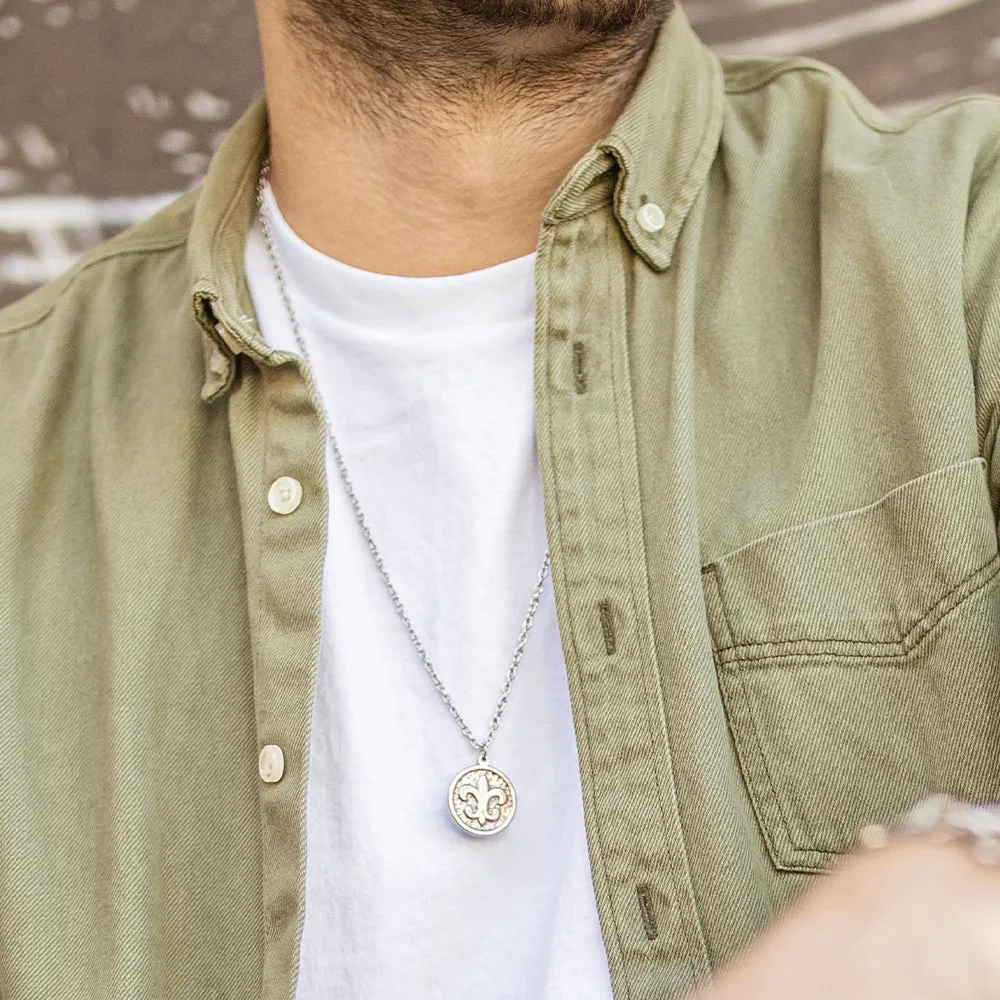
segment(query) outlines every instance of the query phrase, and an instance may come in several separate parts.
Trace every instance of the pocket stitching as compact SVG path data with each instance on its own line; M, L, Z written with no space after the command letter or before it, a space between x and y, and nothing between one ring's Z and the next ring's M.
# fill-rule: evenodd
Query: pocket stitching
M747 671L739 669L740 661L723 662L715 656L724 701L729 705L732 697L738 697L743 707L742 715L751 724L743 729L744 739L738 738L734 729L732 712L727 708L726 715L740 767L760 829L776 867L781 870L800 871L824 871L831 860L841 856L841 851L823 849L812 844L800 844L793 835L786 806L794 806L794 801L784 802L773 779L753 702L749 695L746 684ZM906 657L913 653L926 638L956 610L993 582L1000 573L1000 555L997 555L950 592L920 621L936 616L906 652ZM936 614L942 604L968 583L968 592L956 599L943 611ZM783 852L774 839L776 834L783 837L797 858ZM764 813L772 807L780 825L776 831ZM797 653L758 658L760 662L773 659L785 659L809 654ZM758 797L763 789L769 801L761 802ZM799 818L798 827L804 831L809 829ZM748 749L755 759L748 762L745 756ZM845 654L833 654L834 659L843 659ZM767 788L761 789L760 778Z
M986 586L1000 571L1000 553L974 570L948 591L896 642L887 641L804 637L780 642L752 642L719 647L716 652L720 666L730 666L735 663L819 655L829 655L847 659L904 659L918 647L941 621L979 590ZM832 646L838 644L858 650L857 652L829 649L794 650L793 646L807 645L814 646ZM725 617L731 640L733 633L721 587L716 579L716 585L719 591L719 603ZM755 650L769 650L764 654L751 655Z
M789 845L797 852L825 858L837 857L836 853L811 846L801 845L792 835L792 827L771 773L753 704L747 692L743 674L735 672L727 672L731 677L735 676L746 712L751 725L757 760L767 784L771 799L780 819L781 829ZM758 822L776 865L780 866L781 859L779 850L773 841L773 833L770 824L758 812ZM753 781L739 751L739 742L734 738L734 742L737 748L737 755L748 790L753 788ZM760 809L755 796L751 794L751 802L756 813ZM798 816L798 827L804 830L806 826Z

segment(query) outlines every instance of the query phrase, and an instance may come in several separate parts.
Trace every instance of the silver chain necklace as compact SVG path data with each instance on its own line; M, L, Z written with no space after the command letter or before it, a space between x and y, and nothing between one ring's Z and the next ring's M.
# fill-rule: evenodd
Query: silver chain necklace
M459 772L450 785L448 796L449 811L456 824L467 834L482 837L497 834L510 824L516 808L516 795L511 779L488 762L488 752L495 739L534 621L550 568L550 555L546 552L487 735L479 741L456 706L431 661L406 611L388 572L354 487L332 426L329 414L324 407L324 418L335 464L362 533L393 606L425 670L446 707L466 739L479 756L476 764ZM270 161L265 159L258 182L257 195L258 218L273 270L302 361L312 369L312 362L293 306L274 238L265 198L270 172Z

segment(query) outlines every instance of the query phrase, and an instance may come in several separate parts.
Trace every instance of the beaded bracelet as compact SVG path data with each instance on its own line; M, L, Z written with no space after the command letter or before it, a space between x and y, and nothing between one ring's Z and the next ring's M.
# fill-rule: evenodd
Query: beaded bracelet
M911 809L892 827L872 823L861 830L858 837L859 846L866 850L877 850L885 847L895 838L908 836L926 836L935 843L961 842L969 845L976 860L984 865L1000 866L1000 806L969 803L940 793L924 799Z

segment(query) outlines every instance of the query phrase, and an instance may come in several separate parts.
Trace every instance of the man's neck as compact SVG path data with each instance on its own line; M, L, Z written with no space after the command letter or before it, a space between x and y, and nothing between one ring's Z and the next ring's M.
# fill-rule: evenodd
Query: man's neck
M626 103L645 64L658 22L613 45L587 44L553 30L505 36L506 51L486 62L478 79L461 79L453 73L437 85L431 74L380 76L347 46L330 41L323 52L303 42L271 0L259 0L271 136L272 185L285 218L309 245L345 263L370 271L407 276L434 276L468 272L534 252L544 208L570 169L608 131Z

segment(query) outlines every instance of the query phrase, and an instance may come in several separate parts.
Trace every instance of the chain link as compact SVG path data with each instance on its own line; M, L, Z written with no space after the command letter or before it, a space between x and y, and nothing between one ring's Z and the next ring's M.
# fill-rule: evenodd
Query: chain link
M354 487L332 426L329 414L324 407L324 419L335 463L347 495L369 550L396 612L437 692L468 742L477 751L482 762L486 761L489 748L493 744L515 680L538 608L550 568L550 554L546 553L501 691L487 735L482 741L478 740L456 706L430 659L405 609L401 599L390 577ZM312 369L312 364L289 292L274 238L265 198L271 164L266 159L258 181L257 198L258 215L266 247L302 360Z

